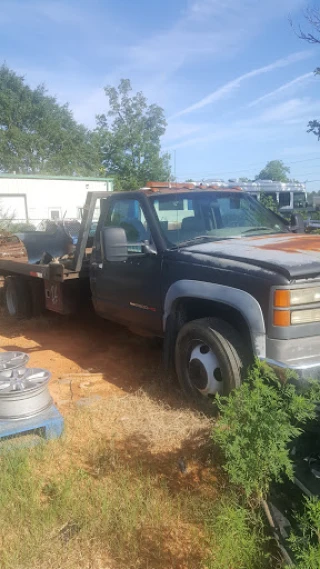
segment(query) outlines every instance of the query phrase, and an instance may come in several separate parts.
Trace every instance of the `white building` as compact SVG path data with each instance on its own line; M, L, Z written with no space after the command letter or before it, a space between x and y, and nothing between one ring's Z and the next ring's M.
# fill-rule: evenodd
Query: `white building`
M2 174L0 178L0 212L2 218L12 219L16 221L29 222L36 225L43 219L52 219L72 218L81 219L81 213L88 191L113 191L113 180L109 178L81 178L71 177L29 176Z

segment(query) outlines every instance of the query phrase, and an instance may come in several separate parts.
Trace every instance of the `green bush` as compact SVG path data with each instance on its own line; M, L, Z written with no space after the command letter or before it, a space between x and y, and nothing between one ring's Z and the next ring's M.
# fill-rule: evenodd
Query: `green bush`
M293 478L293 468L288 449L289 443L301 433L301 427L309 419L315 416L314 396L310 393L298 394L295 386L287 382L281 383L272 369L265 364L257 361L254 367L249 371L247 380L228 397L218 397L217 402L221 415L213 431L212 437L219 445L224 455L225 461L224 467L228 474L231 482L244 490L246 497L257 499L259 504L267 495L271 481L280 481L284 475Z
M292 535L289 540L294 554L297 561L296 569L320 569L320 500L315 499L306 499L305 507L302 515L296 517L299 532Z

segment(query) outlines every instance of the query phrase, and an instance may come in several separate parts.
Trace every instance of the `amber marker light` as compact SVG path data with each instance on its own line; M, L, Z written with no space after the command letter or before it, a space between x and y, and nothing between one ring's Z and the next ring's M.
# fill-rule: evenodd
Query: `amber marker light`
M290 326L291 323L290 312L289 310L274 310L273 315L273 325L275 326L286 327Z
M280 290L275 290L274 295L274 307L277 308L287 308L289 307L291 302L290 295L290 290L284 290L278 289Z

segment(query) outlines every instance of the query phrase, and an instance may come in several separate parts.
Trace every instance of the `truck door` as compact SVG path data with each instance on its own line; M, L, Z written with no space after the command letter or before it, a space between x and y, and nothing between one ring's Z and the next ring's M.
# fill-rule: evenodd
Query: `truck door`
M96 243L92 256L91 269L91 285L93 301L96 312L105 318L146 330L158 334L162 332L161 293L160 287L161 255L157 254L144 253L142 245L145 240L150 240L149 224L139 199L115 196L108 200L109 206L106 212L101 214L97 232ZM122 227L126 233L128 245L128 259L124 261L107 261L103 259L99 235L102 227Z

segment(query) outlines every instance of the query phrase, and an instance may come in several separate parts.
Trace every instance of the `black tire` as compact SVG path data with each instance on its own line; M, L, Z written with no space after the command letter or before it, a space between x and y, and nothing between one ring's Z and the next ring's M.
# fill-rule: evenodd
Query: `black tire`
M189 322L182 327L178 335L175 348L175 366L180 386L187 399L205 410L212 408L212 399L214 395L203 395L195 385L190 376L190 359L193 348L197 345L203 344L209 347L218 359L220 372L222 381L221 390L221 395L229 395L232 390L240 386L242 377L242 372L245 367L245 360L243 355L245 351L243 344L239 335L229 324L217 318L204 318Z
M31 318L32 314L32 298L31 291L28 280L22 277L10 277L5 278L4 292L5 302L5 312L11 317L19 319Z
M35 278L31 280L33 281L29 281L30 290L32 303L32 316L36 318L44 314L46 310L45 301L45 290L44 283L42 279Z

